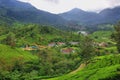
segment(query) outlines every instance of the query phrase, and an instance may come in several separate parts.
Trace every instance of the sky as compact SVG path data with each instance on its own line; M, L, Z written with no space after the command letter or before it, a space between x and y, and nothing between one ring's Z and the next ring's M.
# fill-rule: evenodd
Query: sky
M104 9L107 8L114 8L115 6L119 6L120 4L120 0L19 0L21 1L30 3L37 8L41 10L42 10L56 14L66 12L74 8L77 8L87 11L99 12Z

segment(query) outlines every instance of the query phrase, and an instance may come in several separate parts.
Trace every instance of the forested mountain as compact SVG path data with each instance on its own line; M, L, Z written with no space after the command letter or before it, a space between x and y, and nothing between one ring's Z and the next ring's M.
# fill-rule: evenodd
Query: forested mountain
M0 16L2 17L6 17L10 19L26 23L32 23L47 24L53 25L60 24L65 24L66 21L58 15L49 13L50 12L47 12L40 10L37 9L28 3L18 2L20 1L14 0L0 0Z
M5 22L12 23L14 21L18 21L24 23L32 23L52 25L58 25L56 26L61 27L68 26L68 28L75 28L75 30L77 26L77 29L81 29L81 27L90 26L90 25L103 24L107 23L108 24L115 23L120 20L120 7L116 7L112 9L106 9L102 11L99 13L92 12L88 12L83 10L81 10L77 8L73 9L70 11L60 14L54 14L40 10L37 9L30 4L28 3L21 2L17 0L0 0L0 16L1 20L3 20ZM78 25L79 24L81 25ZM84 25L86 26L83 26Z
M102 17L103 15L103 19L101 19L105 22L111 23L115 23L115 22L120 20L120 6L118 6L112 9L107 8L109 9L105 9L99 13Z
M115 23L120 20L120 6L118 6L112 9L108 9L110 8L102 10L100 13L89 12L78 9L77 8L73 9L70 11L60 14L59 15L63 17L65 19L72 21L77 21L79 23L90 25L98 24L111 23Z
M93 22L97 20L98 22L99 18L99 15L97 13L91 12L87 12L77 8L74 9L71 10L71 11L64 13L58 15L62 16L64 19L72 21L76 21L82 24L92 24L97 22Z

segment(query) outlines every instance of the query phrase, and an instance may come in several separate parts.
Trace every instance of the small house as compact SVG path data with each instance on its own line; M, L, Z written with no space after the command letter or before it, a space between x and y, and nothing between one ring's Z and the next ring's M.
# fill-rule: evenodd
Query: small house
M48 44L49 47L53 47L57 45L56 44L55 42L52 42Z
M85 36L87 36L89 34L85 31L79 31L76 33L81 34Z
M31 46L27 45L22 49L25 50L29 51L33 50L37 50L39 48L36 46Z
M62 46L66 44L63 42L57 42L58 47L59 46Z
M99 46L102 47L107 47L109 45L107 43L103 42L99 43Z
M78 42L70 42L71 45L78 45L80 43Z
M74 53L74 49L72 48L64 48L66 49L62 49L61 52L65 54L67 54Z

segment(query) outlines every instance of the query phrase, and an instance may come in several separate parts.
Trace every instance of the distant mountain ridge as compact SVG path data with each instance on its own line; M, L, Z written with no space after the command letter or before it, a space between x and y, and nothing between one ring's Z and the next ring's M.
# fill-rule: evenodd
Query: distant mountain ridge
M72 9L72 10L65 13L59 14L61 16L68 20L77 20L75 21L82 19L94 16L98 16L97 13L89 12L87 12L77 8L76 8Z
M65 19L71 21L76 21L80 23L91 25L92 24L98 24L111 23L115 23L120 20L120 6L118 6L112 9L105 9L100 12L101 13L89 12L76 8L64 13L60 14L59 15Z
M99 14L103 16L103 20L109 22L110 23L114 23L120 20L120 6L117 6L117 7L110 9L109 8L107 9L102 10Z
M4 17L2 16L7 16L5 17L12 19L25 23L34 23L43 24L54 25L61 24L65 24L66 20L65 20L61 17L60 16L55 14L51 14L51 13L40 10L37 9L30 4L28 3L21 2L17 0L0 0L0 13L1 11L0 15L1 13L3 14L1 15L0 16Z
M112 24L115 23L120 20L120 6L116 7L112 9L105 9L100 12L101 13L89 12L85 11L77 8L73 9L70 11L60 14L54 14L40 10L39 10L30 4L28 3L21 2L17 0L0 0L0 19L2 19L4 21L10 22L14 21L18 21L24 23L33 23L49 25L54 25L59 27L63 27L67 26L67 28L72 28L81 29L81 27L92 25L103 24L107 23L110 24L108 23Z

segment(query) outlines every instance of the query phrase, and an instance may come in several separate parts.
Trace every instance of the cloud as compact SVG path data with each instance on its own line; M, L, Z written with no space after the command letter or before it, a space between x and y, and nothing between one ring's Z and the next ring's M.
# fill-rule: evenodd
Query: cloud
M47 1L55 3L59 3L59 0L45 0L43 1Z
M112 7L120 5L120 0L107 0L109 1L109 5Z

